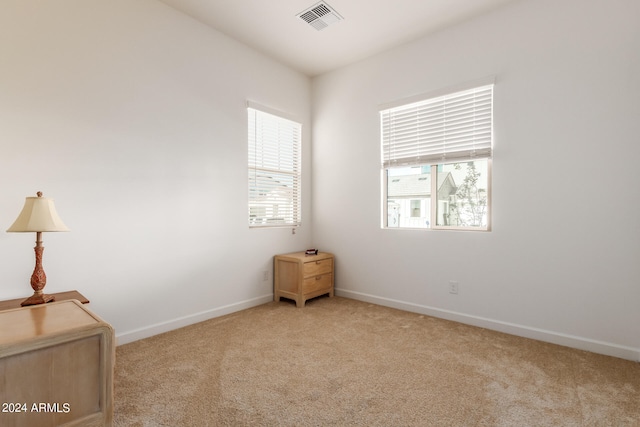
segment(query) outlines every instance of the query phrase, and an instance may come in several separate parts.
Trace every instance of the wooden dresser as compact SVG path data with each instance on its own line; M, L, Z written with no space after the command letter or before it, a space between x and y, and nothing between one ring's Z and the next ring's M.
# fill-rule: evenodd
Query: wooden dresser
M111 426L113 415L113 375L115 352L113 328L74 299L9 310L0 311L0 403L0 427Z
M282 298L287 298L296 301L296 307L304 307L306 300L328 293L331 298L334 294L334 256L330 253L320 252L316 255L305 255L304 251L289 254L278 255L274 256L274 300L278 301Z

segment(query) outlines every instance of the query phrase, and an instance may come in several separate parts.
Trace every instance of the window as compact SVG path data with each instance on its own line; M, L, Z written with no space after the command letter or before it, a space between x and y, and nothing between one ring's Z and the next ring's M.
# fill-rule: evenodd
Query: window
M286 226L296 226L301 224L301 125L285 118L249 106L248 111L248 169L249 183L248 210L250 227Z
M411 203L411 217L420 217L422 201L420 200L412 200Z
M491 180L493 83L416 101L381 110L383 228L414 228L490 230L490 188Z

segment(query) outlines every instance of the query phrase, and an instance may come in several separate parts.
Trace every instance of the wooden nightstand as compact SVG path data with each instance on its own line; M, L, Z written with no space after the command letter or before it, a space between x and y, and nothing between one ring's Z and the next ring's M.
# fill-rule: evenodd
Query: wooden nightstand
M279 301L281 297L296 300L296 307L304 307L306 300L328 293L331 298L334 294L334 257L332 253L320 252L316 255L307 255L303 252L286 254L274 256L274 301Z
M113 328L90 311L77 300L69 300L0 311L0 376L2 383L0 390L0 403L5 404L0 412L0 426L47 427L61 426L70 427L103 427L112 425L113 409L113 375L115 356L115 340Z

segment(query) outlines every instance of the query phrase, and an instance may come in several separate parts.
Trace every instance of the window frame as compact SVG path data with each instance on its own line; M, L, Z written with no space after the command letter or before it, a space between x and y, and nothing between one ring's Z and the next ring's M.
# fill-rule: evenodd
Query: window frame
M386 229L413 230L449 230L472 231L491 231L492 225L492 171L493 145L494 141L493 134L493 96L495 79L491 77L455 87L426 94L419 95L380 106L381 158L381 196L382 200L381 219L381 228ZM394 165L389 160L390 156L385 156L385 120L383 115L393 109L406 107L415 104L428 103L449 96L484 87L490 87L490 125L489 148L483 151L481 155L476 157L474 151L461 157L454 155L450 158L443 157L436 160L433 155L422 161L409 158L408 162ZM486 226L480 226L438 225L438 172L439 166L468 163L473 160L487 160L486 183ZM400 221L397 227L389 226L389 200L388 189L390 170L409 167L430 167L431 180L429 200L430 209L427 227L400 227Z
M302 225L302 124L291 116L276 110L248 101L247 106L247 137L248 195L247 218L249 228L268 228L297 227ZM273 215L280 212L283 206L285 214L281 219ZM258 210L262 210L264 214L257 217L251 215ZM259 120L263 125L258 133L257 124ZM273 185L276 179L280 179L281 185Z

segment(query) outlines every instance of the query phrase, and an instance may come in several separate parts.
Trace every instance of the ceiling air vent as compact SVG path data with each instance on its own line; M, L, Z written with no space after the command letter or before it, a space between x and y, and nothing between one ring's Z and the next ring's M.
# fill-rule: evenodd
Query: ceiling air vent
M343 20L342 16L337 13L331 6L324 2L320 2L301 12L297 16L319 31L329 26L330 25Z

